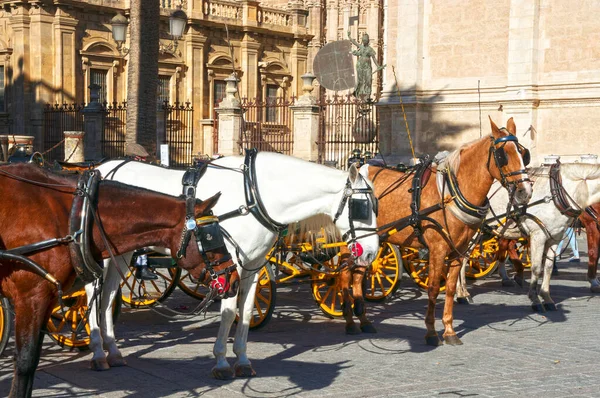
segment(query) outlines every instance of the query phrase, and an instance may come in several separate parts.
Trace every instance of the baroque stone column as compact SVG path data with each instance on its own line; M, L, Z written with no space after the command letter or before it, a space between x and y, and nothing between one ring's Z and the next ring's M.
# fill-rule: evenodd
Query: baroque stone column
M253 98L258 96L258 52L261 46L261 44L254 39L249 33L245 33L240 45L241 45L241 69L245 72L241 82L240 95L243 97Z
M11 133L21 135L30 135L30 106L31 91L29 71L30 69L30 18L27 7L17 5L10 9L11 14L10 21L11 27L13 34L13 54L11 59L13 74L13 89L12 87L13 101L12 105L14 129Z
M293 113L294 123L294 132L293 130L294 139L293 156L310 161L318 161L318 148L317 144L319 131L319 107L316 102L316 98L311 95L313 88L312 83L316 77L311 73L307 73L302 76L304 94L298 98L295 104L291 108Z
M226 156L236 155L240 155L240 147L239 143L241 138L242 116L240 103L239 99L235 96L237 89L238 78L233 74L225 79L227 85L226 90L226 98L220 104L216 111L218 115L218 148L219 154Z
M186 40L187 71L185 73L185 91L184 100L191 100L194 111L194 122L193 153L205 153L203 132L201 120L208 117L209 99L204 95L205 91L205 67L206 61L204 47L207 37L194 29L190 28Z

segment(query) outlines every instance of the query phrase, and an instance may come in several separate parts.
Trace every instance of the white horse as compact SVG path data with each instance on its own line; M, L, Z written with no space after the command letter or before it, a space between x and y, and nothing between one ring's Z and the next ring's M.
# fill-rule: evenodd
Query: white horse
M368 193L352 191L356 189L372 189L372 183L353 166L346 172L280 154L261 152L256 157L256 186L269 217L281 225L304 220L315 215L323 214L330 217L343 235L356 229L357 246L362 246L362 254L358 253L355 261L360 265L367 266L375 259L379 246L379 237L375 234L367 234L366 230L376 228L376 218L372 196ZM226 358L228 334L236 315L237 297L221 300L221 323L213 352L218 362L212 371L213 376L220 379L252 376L256 375L246 354L247 337L257 281L257 270L263 265L266 255L276 240L278 233L264 226L251 213L228 219L220 223L237 244L242 265L236 264L241 281L238 292L240 320L237 327L233 349L237 357L234 373ZM246 206L244 182L244 157L225 157L213 162L199 181L196 196L200 199L204 199L219 191L223 194L212 212L218 216ZM101 305L103 314L102 336L98 329L94 312L90 316L91 340L90 347L93 351L92 368L101 369L126 364L115 343L110 307L118 289L120 278L115 268L105 262L104 296ZM182 191L182 179L184 172L138 162L128 162L109 174L124 161L109 161L98 168L104 176L125 183L173 195L180 195ZM370 219L366 221L350 220L347 194L357 199L369 199ZM128 254L120 266L124 269L132 254ZM236 253L236 248L228 242L227 247L230 253ZM92 284L85 287L89 298L93 292ZM103 348L109 352L107 357Z
M566 229L574 222L574 218L563 214L555 204L552 197L558 193L551 191L549 171L550 167L529 169L529 176L534 180L533 191L527 210L528 217L523 218L520 228L510 221L502 236L507 239L517 239L522 236L529 237L531 265L531 281L528 295L535 311L556 310L556 306L551 298L549 289L551 274L557 246L563 236ZM560 165L560 174L567 200L573 209L582 210L591 205L600 202L600 165L577 163L568 163ZM490 200L491 208L497 216L506 213L509 196L507 191L503 189L498 190L498 185L494 184L490 192ZM505 268L506 258L499 258L499 272L505 285L512 285ZM459 297L468 297L464 275L465 262L463 262L463 271L459 280ZM522 275L516 274L514 279L521 287L523 283ZM592 287L600 285L599 281L595 278L590 281ZM538 280L543 272L543 278L540 291L538 291ZM502 226L498 226L497 231L503 231ZM541 303L537 294L543 299ZM493 221L492 225L499 224Z

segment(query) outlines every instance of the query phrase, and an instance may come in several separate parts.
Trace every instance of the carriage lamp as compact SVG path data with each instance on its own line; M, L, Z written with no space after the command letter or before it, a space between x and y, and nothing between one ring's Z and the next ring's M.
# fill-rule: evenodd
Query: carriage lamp
M126 34L128 23L128 19L121 13L119 13L111 19L112 35L113 39L117 45L117 49L122 55L126 55L129 51L129 49L123 46L126 39Z
M178 40L180 40L185 30L188 18L186 13L181 9L181 6L177 6L179 7L169 16L169 33L173 41L166 46L159 42L159 51L162 52L174 53L176 51L178 44Z

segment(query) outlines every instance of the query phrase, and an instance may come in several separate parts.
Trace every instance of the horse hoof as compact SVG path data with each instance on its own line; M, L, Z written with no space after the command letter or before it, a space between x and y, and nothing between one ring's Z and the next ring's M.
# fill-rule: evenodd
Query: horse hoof
M545 310L550 311L557 311L557 308L555 303L544 303L543 306Z
M119 354L120 355L110 356L110 354L107 358L108 364L111 367L118 367L127 366L127 363L125 359Z
M234 374L232 369L229 367L227 368L220 369L214 368L212 370L212 375L215 379L222 380L230 380L234 378Z
M235 368L235 373L236 377L246 378L248 377L252 377L256 376L256 373L250 364L246 365L236 365Z
M505 287L513 287L515 286L515 282L513 280L509 279L503 279L502 282L502 286Z
M457 335L448 335L443 337L446 344L451 345L463 345L462 341L459 339Z
M590 287L590 291L593 293L600 293L600 285L595 285L597 286L592 286Z
M458 304L467 305L472 303L472 299L469 297L457 297L457 302Z
M373 323L367 323L365 324L360 326L360 330L364 333L377 333L377 332L376 328L371 324Z
M103 359L91 360L90 365L91 369L95 371L102 371L109 370L110 368L109 364L105 358L101 358Z
M425 339L427 345L434 346L436 347L442 345L442 342L436 332L435 335L426 335Z
M350 324L352 325L346 325L345 330L347 335L357 335L361 333L361 329L355 324Z
M523 277L514 275L514 280L518 286L523 287L524 281Z
M539 304L532 304L531 307L534 312L541 313L545 312L544 306L543 305L538 303Z

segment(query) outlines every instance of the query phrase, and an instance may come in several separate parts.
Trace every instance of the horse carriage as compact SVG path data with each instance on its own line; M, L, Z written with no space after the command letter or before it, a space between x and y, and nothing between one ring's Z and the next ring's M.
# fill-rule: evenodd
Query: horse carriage
M531 194L523 164L524 150L517 142L514 123L510 119L506 129L500 129L492 122L492 134L462 147L436 168L427 161L407 172L369 165L344 172L271 153L248 154L239 168L242 159L235 157L220 159L209 166L204 175L191 178L194 183L191 190L185 172L134 162L110 161L98 167L104 176L124 183L173 195L180 194L183 185L189 193L188 198L205 198L217 191L223 191L222 199L210 203L225 233L225 247L237 262L238 280L221 284L221 322L214 350L217 363L212 373L215 378L246 377L256 375L246 354L247 331L253 319L252 312L269 289L271 300L265 299L258 311L267 314L275 301L274 285L285 283L285 278L310 281L314 298L326 314L345 316L347 333L374 332L374 328L367 318L363 298L380 300L392 293L398 286L402 271L399 264L418 259L428 261L429 301L426 319L428 345L439 345L440 340L434 326L434 307L441 285L445 258L452 253L464 253L477 230L471 226L480 223L486 212L486 195L494 179L513 192L516 203L527 203ZM127 268L131 263L132 249L158 244L137 239L134 246L130 241L117 251L130 253L122 258L113 258L113 265L106 261L102 271L104 296L98 310L102 312L102 327L112 329L113 301L122 281L116 270ZM302 239L298 242L282 240L271 250L286 225L323 213L334 222L341 235L340 239ZM93 368L100 369L125 364L115 343L113 330L100 334L93 307L88 316ZM177 238L163 236L162 246L171 247L171 256L185 246L194 256L174 256L198 279L214 260L199 255L187 232L181 238L181 228L189 218L183 211L170 219L182 220L168 230L177 229ZM449 344L461 344L452 327L452 307L459 270L453 261L448 271L444 315L444 340ZM12 388L18 393L32 389L30 382L35 366L16 370ZM225 358L230 327L236 316L236 306L239 318L234 345L237 361L233 369ZM140 288L129 285L119 294L134 307L139 299L159 301L163 296L134 294ZM187 277L172 271L167 257L165 280L169 282L163 294ZM110 257L107 248L94 235L95 259ZM112 219L104 224L111 234L119 234L124 220ZM33 350L23 350L24 341L17 341L17 356L39 355L39 343ZM216 278L202 278L208 286L207 302L216 299L214 292ZM293 184L306 178L312 182L305 189L297 190ZM105 195L97 206L113 205L116 201ZM66 252L61 254L63 264L75 265ZM225 295L233 287L239 287L237 298ZM93 284L87 284L88 300L93 299ZM360 329L353 323L353 314L360 318ZM184 285L201 296L200 290L184 282ZM483 253L489 254L493 243L489 241ZM191 261L202 265L201 271L191 266ZM481 273L491 267L473 266ZM43 257L39 262L55 271ZM432 172L436 183L426 184ZM64 270L62 280L73 272ZM145 234L136 229L132 235ZM35 345L31 338L25 344ZM266 258L270 263L261 268ZM295 195L283 194L293 190Z

